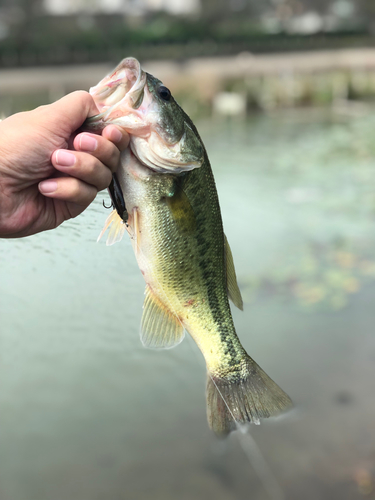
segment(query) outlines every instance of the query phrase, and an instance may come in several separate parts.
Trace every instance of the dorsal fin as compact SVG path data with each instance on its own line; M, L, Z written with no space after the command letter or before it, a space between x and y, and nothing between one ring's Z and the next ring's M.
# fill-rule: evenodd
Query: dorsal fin
M243 310L243 302L242 298L241 293L238 286L233 259L232 253L227 239L224 234L224 244L225 252L226 268L227 286L228 296L235 306L242 310Z
M169 310L155 295L148 284L145 291L144 307L141 323L141 341L144 346L150 348L164 349L171 348L179 344L184 339L184 329L178 317Z
M121 241L125 231L126 227L125 223L118 214L116 210L113 210L107 218L104 226L97 240L98 241L101 239L108 227L110 227L107 238L106 245L109 246Z

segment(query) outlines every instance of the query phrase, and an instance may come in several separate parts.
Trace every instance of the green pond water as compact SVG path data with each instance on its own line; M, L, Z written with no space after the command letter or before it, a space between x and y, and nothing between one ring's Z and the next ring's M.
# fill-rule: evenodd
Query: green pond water
M237 331L247 351L291 396L297 407L288 415L251 427L249 436L234 432L225 442L217 441L207 427L205 412L205 368L203 358L189 336L176 349L158 352L142 348L138 335L145 286L127 239L111 247L95 242L108 214L101 202L109 197L103 192L83 215L55 230L24 239L0 240L0 500L180 500L355 499L372 494L375 465L375 119L371 115L348 119L326 112L302 111L255 117L247 122L203 122L198 125L207 147L217 181L225 230L230 242L245 303L245 312L233 310Z

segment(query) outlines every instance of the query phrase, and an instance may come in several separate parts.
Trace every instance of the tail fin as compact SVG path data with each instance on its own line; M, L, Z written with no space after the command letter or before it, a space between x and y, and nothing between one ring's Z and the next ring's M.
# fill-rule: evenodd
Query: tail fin
M207 400L207 414L209 426L219 437L223 437L236 428L236 424L250 422L259 424L260 419L276 415L291 407L293 403L289 397L247 354L239 372L234 374L229 378L216 377L208 373L206 394Z

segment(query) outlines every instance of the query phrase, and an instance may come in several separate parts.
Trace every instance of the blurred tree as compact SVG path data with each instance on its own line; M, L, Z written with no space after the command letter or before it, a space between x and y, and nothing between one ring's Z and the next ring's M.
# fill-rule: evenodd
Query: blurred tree
M203 17L212 21L225 19L229 16L233 16L237 14L251 16L254 20L259 18L264 14L273 11L277 14L280 13L283 18L287 13L294 15L309 11L316 11L322 14L326 13L330 7L336 0L266 0L261 2L258 0L201 0L201 9Z
M43 13L43 0L0 0L0 8L5 14L5 16L8 20L9 27L13 36L17 39L20 46L26 47L32 36L33 27L35 19Z
M215 21L216 20L220 20L226 16L230 12L228 0L201 0L201 9L202 17L211 20Z
M289 2L292 4L301 4L304 11L314 11L318 12L322 14L326 13L330 6L336 0L302 0L304 1L296 2Z
M242 18L247 15L249 19L256 20L266 11L272 7L272 0L265 0L261 2L258 0L201 0L201 14L204 19L215 22L216 21L221 21L226 20L230 21L236 18Z
M375 34L375 0L359 0L358 11L359 9L360 14L362 14L364 22L366 23L371 34Z

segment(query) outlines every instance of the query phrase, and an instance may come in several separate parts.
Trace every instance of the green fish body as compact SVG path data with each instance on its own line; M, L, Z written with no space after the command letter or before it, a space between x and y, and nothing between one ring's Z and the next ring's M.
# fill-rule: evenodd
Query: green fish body
M277 414L291 406L291 400L246 353L235 331L228 298L242 310L242 299L237 283L231 251L223 231L219 202L211 168L205 148L193 123L156 78L132 68L138 68L134 59L126 59L121 63L132 67L131 80L125 98L143 77L144 81L142 89L132 96L133 108L122 111L126 121L120 124L118 106L105 108L105 123L115 123L131 133L131 148L122 153L121 164L116 174L116 189L123 195L122 202L114 201L119 215L111 215L106 226L112 222L112 241L119 239L126 228L130 236L139 267L146 282L144 308L141 323L141 340L147 348L170 348L181 342L186 331L191 335L204 356L207 367L207 411L209 425L217 435L223 436L235 429L238 423L254 422L259 424L259 419ZM132 110L136 110L135 125L130 123ZM142 115L151 117L140 122ZM98 118L103 120L103 112Z

